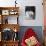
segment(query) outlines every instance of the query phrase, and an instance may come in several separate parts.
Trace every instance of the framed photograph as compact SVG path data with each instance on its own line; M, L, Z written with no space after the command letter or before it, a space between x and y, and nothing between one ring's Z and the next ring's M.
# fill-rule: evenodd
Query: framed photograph
M8 24L17 24L18 22L18 17L16 16L11 16L9 17L8 18Z
M12 40L12 30L9 28L5 28L4 30L3 28L2 35L2 40L5 41Z
M26 6L25 9L25 13L26 19L30 20L34 20L35 18L35 9L36 11L35 6Z
M11 15L13 16L3 16L3 20L2 23L5 24L17 24L18 22L18 16Z
M8 16L3 16L2 21L3 24L8 24Z
M9 10L2 10L2 15L9 15Z
M12 29L8 28L4 28L2 32L2 35L1 36L3 41L15 40L18 40L18 32L14 32Z
M16 15L18 12L14 10L10 10L10 13L8 14L12 15Z

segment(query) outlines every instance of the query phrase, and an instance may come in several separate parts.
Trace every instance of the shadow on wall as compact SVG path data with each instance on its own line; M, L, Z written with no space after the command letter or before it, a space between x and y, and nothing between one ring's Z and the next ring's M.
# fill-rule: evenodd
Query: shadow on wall
M25 32L28 28L32 28L34 31L35 32L36 32L38 38L41 43L43 43L43 33L42 26L21 26L20 28L19 37L20 41L21 41L23 37Z

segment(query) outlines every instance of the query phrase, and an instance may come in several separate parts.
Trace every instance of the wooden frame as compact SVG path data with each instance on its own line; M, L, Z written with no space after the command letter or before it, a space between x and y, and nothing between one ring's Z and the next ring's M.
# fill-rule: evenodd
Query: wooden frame
M1 22L2 24L12 24L12 23L14 24L18 24L18 20L19 12L18 14L19 8L20 7L0 7L0 11L1 17ZM16 18L15 23L14 23L11 21L11 23L10 22L9 18L7 17L9 16L15 16ZM16 16L17 16L18 17L16 17Z

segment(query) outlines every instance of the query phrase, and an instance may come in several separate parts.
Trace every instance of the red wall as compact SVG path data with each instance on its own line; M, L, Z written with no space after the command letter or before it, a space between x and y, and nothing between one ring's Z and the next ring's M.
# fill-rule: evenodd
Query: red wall
M46 26L46 16L44 16L44 26Z

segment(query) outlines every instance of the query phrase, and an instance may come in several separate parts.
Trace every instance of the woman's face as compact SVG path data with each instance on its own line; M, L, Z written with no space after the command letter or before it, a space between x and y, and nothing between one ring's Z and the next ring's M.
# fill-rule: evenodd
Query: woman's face
M33 19L34 15L34 12L32 11L27 11L26 14L30 19Z

